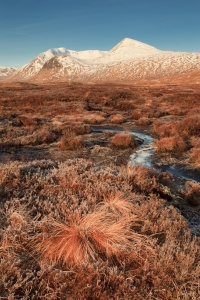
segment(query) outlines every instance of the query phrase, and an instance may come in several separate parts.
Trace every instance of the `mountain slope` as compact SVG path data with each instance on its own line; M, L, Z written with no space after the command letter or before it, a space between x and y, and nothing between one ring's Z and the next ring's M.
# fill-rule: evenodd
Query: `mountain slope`
M88 81L92 82L101 81L118 81L122 82L149 79L155 79L182 73L195 71L200 69L200 53L190 53L178 52L162 51L151 46L135 40L125 38L113 48L109 51L88 50L79 52L62 48L54 48L40 54L28 64L18 69L15 73L8 77L11 81L27 80L35 82L64 81Z
M43 67L46 62L55 57L68 57L73 61L86 61L90 62L91 59L97 58L105 54L102 52L97 50L93 50L83 51L77 52L72 50L68 50L63 47L60 48L54 48L47 50L47 51L40 54L29 63L23 66L17 70L12 78L13 80L17 79L18 80L26 80L31 78L37 74Z
M17 69L12 67L8 67L0 66L0 80L2 80L6 78L8 76L15 72Z

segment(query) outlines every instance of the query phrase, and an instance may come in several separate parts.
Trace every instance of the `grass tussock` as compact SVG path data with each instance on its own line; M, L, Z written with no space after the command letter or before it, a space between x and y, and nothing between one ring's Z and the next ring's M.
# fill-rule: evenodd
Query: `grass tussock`
M185 190L183 190L181 191L183 196L189 204L196 206L199 206L200 204L200 185L198 183L190 181L186 181L185 186Z
M100 256L103 260L112 258L119 259L123 252L123 254L130 250L133 243L141 243L142 235L133 232L130 225L134 221L127 217L120 220L115 215L104 210L98 210L81 217L77 217L67 225L53 221L47 228L47 233L43 231L42 238L33 249L39 253L43 259L44 258L54 264L60 262L69 265L76 265L94 263Z
M193 147L190 150L188 161L191 164L197 169L200 169L200 138L196 138L196 136L192 141L191 139L191 143Z
M155 135L161 138L166 137L170 137L178 134L177 127L177 123L173 122L164 123L160 121L155 121L153 125L153 131Z
M120 124L124 122L124 118L123 115L119 114L115 115L112 115L110 118L110 122L114 124Z
M177 153L182 152L187 150L187 145L183 139L184 138L182 138L178 136L173 136L175 137L167 137L163 138L160 140L155 141L156 151L157 152L175 152Z
M147 299L150 292L155 299L198 299L199 289L198 283L200 274L199 257L199 240L190 234L187 223L178 212L171 206L167 206L165 201L153 193L159 184L158 180L159 174L146 168L134 167L125 168L116 166L101 168L89 161L81 159L75 159L57 164L50 160L27 162L13 162L6 166L1 164L2 178L0 185L2 200L0 206L0 293L2 297L37 299L52 297L56 299L91 299L132 299L133 295L137 299ZM163 181L168 179L166 175Z
M136 122L137 125L142 126L147 126L151 123L149 119L146 117L140 117Z
M65 133L62 137L59 142L59 147L63 150L76 150L84 147L85 145L83 138L81 135L77 136L75 131L70 127L66 128L65 129Z
M134 139L132 134L128 132L121 132L123 133L118 133L114 135L111 139L111 144L113 148L124 149L131 147L135 147L136 145L136 143Z

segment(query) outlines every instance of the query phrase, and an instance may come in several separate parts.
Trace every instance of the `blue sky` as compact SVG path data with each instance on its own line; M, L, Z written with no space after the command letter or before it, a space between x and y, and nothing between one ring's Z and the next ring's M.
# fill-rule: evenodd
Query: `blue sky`
M146 43L162 50L200 52L200 0L136 0L37 0L0 0L0 66L10 66L19 67L28 62L40 53L45 51L50 48L63 47L77 51L90 49L109 50L113 47L125 37L131 38Z

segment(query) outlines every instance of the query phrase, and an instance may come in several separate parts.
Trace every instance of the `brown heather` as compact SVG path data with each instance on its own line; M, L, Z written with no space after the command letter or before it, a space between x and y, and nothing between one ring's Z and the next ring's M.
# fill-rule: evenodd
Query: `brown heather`
M122 132L114 135L111 139L111 143L112 147L120 149L125 149L131 147L135 147L136 145L136 143L132 134L128 132Z
M179 136L175 136L173 137L167 137L163 138L160 140L156 140L155 142L156 152L175 152L177 153L185 151L187 149L187 145L184 140L180 137Z
M66 135L68 136L63 136L60 141L59 146L62 150L74 150L79 149L84 147L85 145L83 138L81 136L77 136L70 134L70 136Z
M110 118L110 122L114 124L119 124L123 123L124 119L123 115L119 114L115 115L112 115Z
M137 125L142 126L148 126L150 124L150 120L146 117L140 117L136 122Z
M49 85L37 85L26 83L17 83L8 85L1 83L0 88L0 257L0 299L99 300L198 300L200 292L200 263L200 238L191 234L187 222L173 206L173 196L167 187L173 179L168 173L160 173L156 170L138 166L133 167L117 166L127 162L125 155L129 150L120 148L133 148L137 146L131 134L127 132L114 135L110 134L90 134L90 125L112 125L124 119L123 126L127 130L136 126L136 122L144 118L148 120L143 126L157 138L160 152L155 153L157 157L184 157L184 162L199 168L199 87L194 85L189 87L173 86L148 86L133 85L61 83ZM199 207L200 188L198 183L186 182L179 193L184 204L192 205L197 211ZM111 153L122 156L116 159L108 160ZM77 154L88 159L75 158ZM94 143L100 138L101 145ZM40 154L39 159L35 159L36 153ZM23 153L24 158L17 153Z
M49 160L27 162L13 162L8 165L1 165L1 201L0 262L0 296L17 298L23 295L24 299L40 299L44 298L59 299L98 299L147 299L147 295L152 294L153 299L197 299L199 292L199 277L200 273L199 258L199 241L190 234L186 223L178 212L171 206L167 206L164 200L150 193L158 184L158 174L145 168L106 167L101 168L83 159L76 159L57 164ZM139 190L146 191L147 195L140 194Z

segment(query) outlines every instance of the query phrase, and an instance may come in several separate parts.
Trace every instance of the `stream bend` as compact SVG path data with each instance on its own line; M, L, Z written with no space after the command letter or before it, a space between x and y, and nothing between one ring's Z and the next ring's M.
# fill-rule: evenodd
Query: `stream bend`
M162 172L168 172L182 179L190 181L199 182L200 182L200 172L195 172L197 173L190 175L190 171L184 170L182 169L181 165L171 164L166 165L158 166L152 162L152 156L154 152L155 148L153 144L154 140L150 135L138 132L131 130L128 131L133 135L136 140L140 141L141 144L138 150L137 150L131 155L129 160L128 165L132 166L137 165L148 166L146 167L154 168ZM96 133L101 133L106 132L117 133L125 131L124 129L116 127L108 126L91 126L91 132Z

